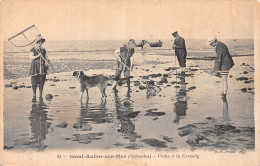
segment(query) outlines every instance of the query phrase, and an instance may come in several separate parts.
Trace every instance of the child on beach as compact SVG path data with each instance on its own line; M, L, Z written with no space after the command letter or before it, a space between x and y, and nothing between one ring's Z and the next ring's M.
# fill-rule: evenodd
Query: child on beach
M115 91L119 79L121 75L122 71L124 71L124 74L126 77L127 82L128 90L130 90L130 70L134 69L133 68L134 58L132 58L133 60L132 64L131 61L131 57L133 57L134 51L135 46L136 48L136 44L134 40L132 39L131 38L128 42L128 44L124 44L124 46L119 49L115 50L114 52L117 57L117 66L115 76L115 80L113 83L112 87Z
M216 37L214 36L212 36L208 38L208 44L215 48L216 54L216 58L214 66L214 68L211 72L211 74L220 74L222 78L222 83L223 87L222 98L225 99L227 94L228 86L227 78L228 78L229 71L234 65L233 59L232 58L227 47L224 43L218 41Z
M37 35L35 41L35 47L30 50L30 55L29 53L30 58L32 61L30 69L29 74L31 77L31 81L33 93L33 97L32 101L36 101L36 90L38 85L39 87L39 98L42 99L42 96L43 88L46 78L46 76L48 68L47 64L45 61L45 60L49 61L49 60L46 54L46 50L43 48L42 47L42 43L46 42L45 41L45 39L40 36L42 35Z
M186 60L187 52L186 48L185 41L182 37L180 37L177 31L176 31L172 33L173 37L175 38L174 43L172 47L175 51L175 56L177 56L178 61L181 68L181 75L185 76L186 64Z

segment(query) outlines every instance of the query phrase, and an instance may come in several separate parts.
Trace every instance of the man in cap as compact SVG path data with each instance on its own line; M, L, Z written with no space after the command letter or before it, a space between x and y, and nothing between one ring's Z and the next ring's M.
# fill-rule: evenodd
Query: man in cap
M30 51L30 55L29 53L30 58L32 61L30 69L29 74L31 77L31 81L33 92L33 101L36 101L36 90L38 85L39 87L39 98L42 99L42 96L43 88L46 78L47 71L48 69L47 62L45 61L49 61L49 60L46 54L46 51L43 47L42 49L42 44L43 42L44 44L45 40L41 35L37 35L35 41L35 45Z
M134 49L136 46L135 41L132 39L130 39L127 44L124 44L124 46L120 47L121 48L114 51L114 52L117 57L117 66L115 76L115 80L113 83L112 87L115 91L119 79L121 75L122 71L124 71L124 75L126 76L126 79L129 92L130 90L130 70L132 70L133 69L134 58L132 58L133 62L131 64L131 56L132 57L133 57L134 51Z
M216 58L214 66L214 68L211 72L211 74L215 74L215 76L218 72L221 75L222 79L223 89L222 98L225 99L227 94L228 86L227 78L228 78L229 71L234 65L233 59L232 58L226 45L223 43L217 40L218 39L214 36L210 36L207 41L210 46L215 47L216 54Z
M186 60L187 52L186 48L185 41L182 37L180 37L177 31L173 32L172 34L175 39L172 47L175 51L175 56L177 56L178 61L181 68L181 75L185 76L186 64Z

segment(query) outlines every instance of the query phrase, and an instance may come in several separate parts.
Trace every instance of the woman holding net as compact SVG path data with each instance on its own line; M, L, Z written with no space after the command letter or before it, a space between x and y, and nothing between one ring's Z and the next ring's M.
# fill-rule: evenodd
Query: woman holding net
M37 35L35 40L35 44L33 48L30 51L30 59L32 60L30 69L29 74L31 77L31 81L33 93L33 101L36 101L36 94L37 86L39 86L39 98L42 99L42 94L48 68L48 65L46 61L50 62L46 54L46 50L42 47L42 45L45 41L45 39L40 36L42 35Z
M53 67L48 58L46 54L46 49L42 48L42 44L46 41L45 40L39 33L39 31L35 25L33 25L16 34L9 38L8 41L13 45L18 48L23 52L25 52L23 48L24 48L28 46L32 46L33 47L30 51L29 55L31 60L32 60L30 68L29 74L31 77L31 81L33 92L33 97L32 102L36 101L36 90L38 85L39 87L39 94L40 100L42 99L42 95L44 83L45 83L48 67L49 65L53 71ZM19 45L17 41L25 41L25 43ZM36 36L34 35L37 34ZM21 40L18 39L23 39Z

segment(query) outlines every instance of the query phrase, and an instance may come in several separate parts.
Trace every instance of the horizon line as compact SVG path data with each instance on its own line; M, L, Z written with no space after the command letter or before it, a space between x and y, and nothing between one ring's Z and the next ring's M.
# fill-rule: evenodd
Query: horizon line
M52 39L46 39L45 37L46 40L51 41L126 41L129 39L54 39L56 40ZM240 40L253 39L255 38L218 38L221 40ZM171 38L165 39L136 39L132 38L132 39L137 40L173 40L173 38L169 39ZM185 38L187 39L183 38L186 40L208 40L205 38ZM5 42L7 41L8 43L8 40L4 40ZM20 40L18 41L22 41L24 40Z

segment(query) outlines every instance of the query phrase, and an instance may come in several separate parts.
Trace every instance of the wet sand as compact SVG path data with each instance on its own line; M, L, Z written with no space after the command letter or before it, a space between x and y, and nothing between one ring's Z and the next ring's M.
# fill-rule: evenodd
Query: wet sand
M154 96L147 96L146 89L141 88L146 85L135 74L131 81L131 93L129 94L125 83L118 87L118 93L114 92L109 85L106 91L108 97L106 101L100 100L100 90L96 87L89 89L90 100L86 101L86 96L83 97L83 103L80 102L79 81L72 76L72 71L48 74L43 95L43 101L32 102L32 92L29 77L5 80L4 101L4 140L5 150L34 150L39 151L49 149L123 149L152 149L169 151L187 149L191 150L202 149L210 150L221 149L241 149L254 150L254 82L253 57L234 57L235 65L230 72L227 101L223 102L221 98L221 78L215 77L205 73L203 69L209 61L198 61L188 60L188 71L185 77L176 77L176 70L169 70L169 67L175 67L174 62L136 66L134 71L144 78L153 80L162 90ZM85 74L92 73L113 76L115 71L107 68L115 64L104 63L103 69L94 69L90 67L85 70ZM48 93L54 97L50 99L44 98ZM228 140L231 134L236 141ZM190 126L193 132L188 132ZM205 132L205 128L212 133Z
M56 60L57 61L52 61L52 65L54 66L54 70L49 70L48 73L51 74L66 72L72 71L75 70L83 70L94 69L113 68L115 65L115 61L97 61L81 60L77 60L70 59L62 61ZM21 61L18 62L21 63L17 65L17 61L15 60L7 60L5 65L4 66L4 78L7 79L11 79L24 77L28 77L29 72L29 68L31 63L29 60Z

